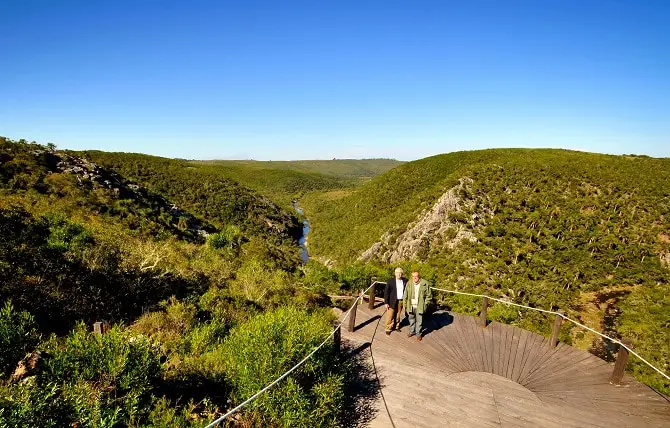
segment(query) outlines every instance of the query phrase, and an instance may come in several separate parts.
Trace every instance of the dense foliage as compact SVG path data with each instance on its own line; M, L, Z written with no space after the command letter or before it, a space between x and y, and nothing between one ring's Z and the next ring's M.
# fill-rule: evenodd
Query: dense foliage
M561 151L492 150L438 156L399 166L372 180L366 179L399 164L388 160L301 162L193 162L133 154L90 152L79 154L0 137L0 426L203 426L257 391L304 357L331 332L330 294L354 293L366 287L373 277L386 279L398 263L408 272L417 269L436 285L489 292L533 307L558 307L610 334L633 338L636 349L667 372L669 355L670 296L669 162L641 157L616 157ZM347 389L356 370L339 358L330 342L309 362L237 415L233 426L346 426ZM447 229L437 238L428 233L413 256L390 264L379 252L378 260L353 261L378 240L389 252L412 223L450 188L457 195L462 209L445 214ZM301 265L296 241L301 227L290 201L300 195L314 228L309 251L318 258ZM541 317L494 304L490 311L492 318L546 333L551 323ZM607 358L613 350L588 336L564 326L562 340L590 348ZM481 302L467 297L439 296L440 302L458 311L476 314ZM670 387L633 358L630 369L640 378L663 392ZM89 332L92 321L110 320L113 328L101 336ZM466 231L476 239L456 241Z
M390 170L403 163L403 162L392 159L334 159L330 160L275 161L231 160L204 161L207 163L228 167L234 166L243 167L246 169L275 170L281 170L317 174L345 179L350 178L356 179L374 177Z
M114 170L78 156L28 142L0 139L0 305L0 368L0 426L135 426L204 426L297 359L331 331L331 315L322 309L331 303L324 291L340 290L336 279L313 275L313 264L301 266L295 238L298 219L257 193L223 178L215 169L198 171L177 161L131 155L97 154L107 166L118 160L118 170L132 174L133 181ZM341 405L346 378L345 365L333 364L334 351L330 342L305 369L258 404L271 413L254 406L237 417L236 425L264 424L270 426L335 426L342 417ZM250 338L273 340L282 355L270 352L255 374L244 370L244 362L256 345ZM101 336L90 332L92 321L111 321L113 328Z
M334 198L328 194L311 194L302 201L313 228L309 243L311 254L344 265L353 261L376 242L384 241L382 249L396 249L401 235L450 188L457 194L460 210L451 210L443 220L444 231L438 237L435 230L427 230L410 259L428 264L435 272L435 280L440 286L491 293L523 304L544 308L559 308L611 334L631 336L637 349L659 368L670 372L670 302L667 298L670 293L670 160L635 156L612 156L557 150L488 150L441 155L405 164L374 179L352 194ZM548 330L549 322L539 315L501 309L493 310L504 318L535 330ZM610 359L614 349L575 329L565 339L592 349ZM670 386L633 358L632 368L644 380L668 393ZM476 312L478 305L469 299L444 296L444 302L460 310ZM459 234L470 233L475 239L455 240Z
M7 377L14 369L19 361L28 351L36 346L40 338L33 318L28 312L15 310L10 301L6 301L4 306L0 310L0 377Z
M271 239L279 238L283 241L292 241L300 235L302 226L294 215L279 207L272 201L234 182L223 173L221 169L208 166L200 166L184 161L137 154L86 151L83 155L102 165L112 168L127 177L168 198L178 205L212 222L219 227L229 224L239 225L247 234L263 235Z
M257 191L273 200L286 209L293 209L292 202L300 198L306 192L320 190L331 190L351 187L355 184L354 180L326 175L318 172L300 171L283 168L275 162L217 161L208 161L204 162L190 162L193 166L225 177Z

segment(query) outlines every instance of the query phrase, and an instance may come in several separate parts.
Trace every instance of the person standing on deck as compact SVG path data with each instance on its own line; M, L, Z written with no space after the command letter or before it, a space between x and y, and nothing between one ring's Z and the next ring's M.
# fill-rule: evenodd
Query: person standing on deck
M396 268L394 277L388 280L384 292L384 300L386 307L386 334L390 335L393 330L400 330L401 314L403 306L403 299L405 287L407 283L407 279L403 277L403 269L399 267Z
M403 305L408 316L410 325L409 330L408 337L416 336L419 343L422 339L423 321L424 315L432 298L431 284L421 278L418 271L412 271L412 280L406 285L403 298Z

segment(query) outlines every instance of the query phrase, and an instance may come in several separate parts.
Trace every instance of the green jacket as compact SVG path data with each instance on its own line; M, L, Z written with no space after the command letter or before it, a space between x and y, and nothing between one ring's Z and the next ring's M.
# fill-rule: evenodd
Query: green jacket
M433 297L430 283L423 279L420 278L417 308L417 313L422 314L424 313ZM410 279L406 284L403 296L403 303L404 307L407 312L412 312L412 308L411 301L414 296L414 282Z

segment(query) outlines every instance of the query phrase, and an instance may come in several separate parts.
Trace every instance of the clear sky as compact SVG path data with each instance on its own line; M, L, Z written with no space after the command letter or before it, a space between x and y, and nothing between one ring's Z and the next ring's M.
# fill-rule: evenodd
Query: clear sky
M208 1L80 0L0 0L0 135L56 143L60 148L130 151L185 158L323 159L332 158L391 157L408 160L451 151L495 147L558 147L608 153L636 153L670 158L670 1L573 0L410 0Z

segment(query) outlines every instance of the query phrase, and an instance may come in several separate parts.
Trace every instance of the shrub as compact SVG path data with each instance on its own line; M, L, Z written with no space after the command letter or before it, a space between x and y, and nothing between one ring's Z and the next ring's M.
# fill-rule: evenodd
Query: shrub
M234 225L227 225L218 233L212 234L208 237L207 242L212 248L219 249L229 249L234 250L240 247L243 240L243 236L239 227Z
M211 354L212 361L218 360L233 387L232 397L236 403L251 396L288 370L310 353L332 330L330 319L323 313L312 313L285 306L258 316L232 329L224 344ZM325 346L296 371L248 406L242 417L253 426L275 426L296 427L335 426L338 413L338 406L343 393L343 375L337 372L339 366L335 362L335 353L332 346Z
M48 381L62 383L62 399L71 405L77 421L88 426L112 426L116 424L134 424L147 417L151 407L151 393L160 373L160 365L159 354L144 336L134 334L117 326L102 336L87 332L84 324L79 324L62 342L54 336L44 345L48 355L42 376Z
M4 377L9 375L16 366L19 360L28 352L36 346L39 341L39 337L33 317L27 312L15 310L11 303L8 300L0 310L0 375Z
M41 383L34 377L30 377L20 384L16 384L5 386L0 386L0 428L21 427L32 427L57 428L71 425L73 421L72 414L72 408L62 400L61 389L57 382Z

